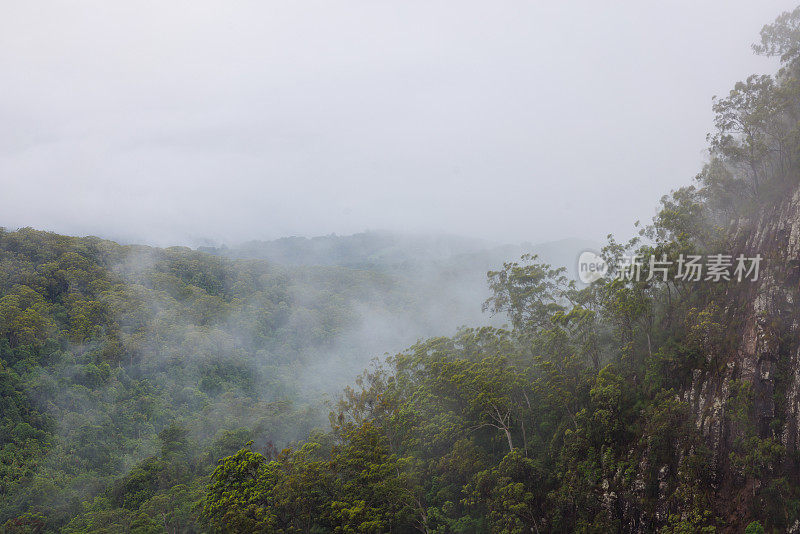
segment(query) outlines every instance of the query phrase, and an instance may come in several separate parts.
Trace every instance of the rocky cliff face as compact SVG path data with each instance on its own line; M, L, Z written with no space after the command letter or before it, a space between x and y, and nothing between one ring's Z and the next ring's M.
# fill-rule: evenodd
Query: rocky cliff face
M712 460L707 479L718 496L718 509L726 515L725 519L734 531L741 526L743 520L739 504L765 482L755 475L744 484L732 472L730 455L735 443L745 437L748 431L761 439L770 439L785 446L784 465L769 465L769 475L795 477L800 472L797 458L800 450L800 290L800 188L763 212L755 223L742 225L734 242L738 244L733 253L749 256L761 254L763 258L758 281L736 285L728 296L728 334L734 341L731 347L707 355L707 368L695 370L691 386L681 397L690 405L695 423L705 437L712 452ZM745 425L731 413L730 401L733 390L739 384L751 384L752 410ZM794 525L793 531L800 532L800 525Z

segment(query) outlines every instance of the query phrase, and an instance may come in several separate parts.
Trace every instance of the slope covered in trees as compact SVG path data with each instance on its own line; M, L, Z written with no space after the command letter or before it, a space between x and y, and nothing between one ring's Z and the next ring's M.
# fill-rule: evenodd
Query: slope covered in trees
M73 520L70 530L120 532L139 524L180 531L196 531L197 509L207 476L219 458L239 449L250 440L262 447L283 446L302 437L323 421L323 392L308 384L305 367L342 350L338 339L358 328L362 306L404 314L415 304L389 277L371 272L332 268L284 268L261 261L236 261L179 248L165 250L121 245L94 238L73 238L25 229L15 232L0 231L0 524L6 532L59 531ZM357 339L349 338L352 363L369 361ZM347 373L325 376L328 388L344 382Z

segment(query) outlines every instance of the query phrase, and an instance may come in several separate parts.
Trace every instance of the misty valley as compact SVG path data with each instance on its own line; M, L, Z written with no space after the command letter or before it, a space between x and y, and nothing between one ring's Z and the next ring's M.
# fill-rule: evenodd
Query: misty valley
M681 170L659 161L661 128L683 152L688 133L672 124L656 92L636 103L655 67L668 92L684 96L692 85L672 72L703 54L642 37L664 31L723 40L739 27L702 24L706 6L608 8L584 6L583 17L556 5L480 8L417 4L368 3L353 23L346 7L317 5L317 18L276 3L213 5L201 0L188 7L54 7L49 16L26 6L0 6L0 64L21 91L0 100L0 117L38 123L29 129L0 126L0 534L330 533L519 534L570 533L800 533L800 6L764 25L752 50L773 72L750 75L713 99L701 165L650 199L620 175L632 168ZM631 12L654 20L623 53L654 55L620 73L591 54L616 48L611 34L630 31ZM629 144L607 151L608 134L578 116L609 108L626 125ZM543 64L568 65L557 80L525 74L500 61L521 48ZM207 38L245 51L262 44L263 63L199 46ZM536 110L527 112L518 93L493 93L534 80ZM632 106L592 105L586 87L609 99L609 86ZM75 79L67 62L47 63L59 43L74 52ZM316 97L285 116L277 110L307 89ZM567 33L591 40L581 61L572 56ZM647 217L620 233L613 220L645 209ZM546 136L517 135L520 123L547 123ZM730 1L723 10L747 20L758 8ZM519 148L543 158L540 165L505 158ZM387 230L339 231L377 221L389 221ZM607 172L577 179L576 162ZM262 79L251 73L264 65L282 74ZM34 91L39 85L65 88L55 96ZM74 40L47 41L66 27ZM114 179L114 167L141 174ZM476 64L496 75L474 79ZM434 86L444 90L421 112ZM112 106L95 84L119 98ZM636 114L652 108L662 122ZM532 34L554 37L544 48ZM574 70L592 75L572 84ZM239 101L258 102L239 114ZM51 111L61 126L46 128ZM644 167L624 165L644 156Z
M325 431L342 392L373 359L431 336L455 333L460 325L500 321L481 314L481 305L489 294L484 278L487 267L518 251L516 247L490 247L486 243L449 238L402 237L384 233L256 243L233 249L158 248L122 245L97 238L76 238L28 229L0 232L2 279L0 356L2 360L3 412L2 510L5 530L120 531L125 529L203 531L198 502L204 498L211 473L219 460L244 448L271 458ZM587 243L571 240L530 247L552 257L571 258ZM272 260L280 248L282 263Z

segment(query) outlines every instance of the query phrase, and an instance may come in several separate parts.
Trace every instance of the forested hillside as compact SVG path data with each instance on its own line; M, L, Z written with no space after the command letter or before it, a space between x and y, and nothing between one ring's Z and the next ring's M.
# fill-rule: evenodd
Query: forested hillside
M196 531L197 503L204 490L205 479L218 459L252 441L259 447L282 447L324 423L326 391L339 388L356 374L352 369L327 367L325 377L311 376L314 363L333 359L341 365L362 366L375 354L362 335L365 307L395 318L409 314L418 303L386 275L336 268L284 268L261 261L236 261L179 248L165 250L121 245L94 238L73 238L25 229L14 232L0 231L0 482L0 525L8 532L105 529L109 533L135 527L141 514L167 530Z
M178 247L169 249L122 245L96 238L73 238L26 228L15 232L0 230L0 375L2 379L2 459L0 463L0 525L6 531L117 531L142 528L200 532L199 513L207 479L219 459L250 442L261 450L275 450L306 438L314 428L328 428L329 402L376 356L405 347L419 338L449 332L470 319L481 319L480 302L489 291L474 282L484 267L441 253L442 264L425 263L424 272L374 266L369 270L328 266L281 265L261 258L230 258Z

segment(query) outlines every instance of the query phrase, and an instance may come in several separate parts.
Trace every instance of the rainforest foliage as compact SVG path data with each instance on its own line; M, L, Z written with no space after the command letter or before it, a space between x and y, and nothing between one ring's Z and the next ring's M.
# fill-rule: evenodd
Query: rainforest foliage
M756 216L798 186L800 142L800 9L766 27L755 52L781 58L782 68L776 76L752 76L714 103L717 131L710 138L710 160L692 185L665 196L655 220L627 244L610 238L602 253L612 267L608 277L578 288L563 271L528 256L489 272L486 311L507 317L509 328L463 328L455 336L429 338L394 356L377 361L331 405L324 426L318 416L323 399L309 398L301 368L355 322L357 303L380 297L404 305L391 279L373 271L336 268L284 268L259 260L232 259L190 250L124 246L94 238L70 238L28 229L0 232L0 524L3 532L432 532L610 532L633 528L667 533L712 532L732 525L720 512L720 493L708 482L713 456L683 394L694 378L720 372L720 355L736 348L736 299L745 298L741 283L679 280L674 264L665 280L644 263L640 280L615 278L623 255L637 252L644 257L732 252ZM784 531L800 518L800 485L775 467L788 461L776 430L753 428L754 391L742 380L730 390L726 413L745 430L727 459L736 483L753 491L740 505L752 531Z
M389 300L396 294L391 281L379 274L334 268L283 269L262 261L234 261L181 248L165 250L125 246L94 238L74 238L24 229L14 232L0 231L0 525L7 532L76 531L120 532L142 528L188 531L199 530L197 503L204 493L205 479L220 458L237 451L249 441L281 447L304 436L321 423L321 399L310 399L300 372L304 364L330 349L339 333L348 329L356 319L355 303L378 295Z

